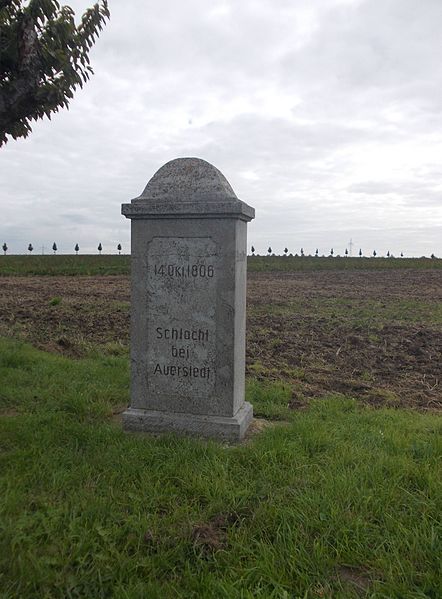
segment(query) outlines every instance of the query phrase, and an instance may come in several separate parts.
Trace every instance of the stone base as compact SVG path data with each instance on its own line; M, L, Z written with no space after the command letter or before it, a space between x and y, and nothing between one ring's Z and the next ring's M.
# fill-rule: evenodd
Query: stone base
M132 432L151 432L155 433L170 432L208 438L213 438L225 441L236 442L242 440L253 417L253 406L246 401L234 417L227 417L172 413L128 408L122 415L124 430Z

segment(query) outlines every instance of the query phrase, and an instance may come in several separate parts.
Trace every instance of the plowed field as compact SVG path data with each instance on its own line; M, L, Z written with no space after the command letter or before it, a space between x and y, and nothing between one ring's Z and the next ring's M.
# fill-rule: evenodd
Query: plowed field
M282 380L292 387L292 408L303 408L311 397L320 397L338 393L375 405L405 406L435 410L442 408L442 270L365 271L250 273L248 282L247 375L262 380ZM0 278L0 335L26 340L43 349L78 357L93 350L109 353L126 352L129 341L129 321L130 289L128 276L34 277L6 277Z

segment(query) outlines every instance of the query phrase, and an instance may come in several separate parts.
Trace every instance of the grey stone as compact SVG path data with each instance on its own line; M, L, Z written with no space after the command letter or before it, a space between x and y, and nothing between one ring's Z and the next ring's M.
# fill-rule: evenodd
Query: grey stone
M141 195L122 207L122 213L132 221L131 407L124 413L123 423L126 430L170 431L235 440L241 439L252 417L252 408L244 399L245 342L246 240L246 224L254 217L254 209L238 199L224 176L211 164L196 158L180 158L167 163L151 179Z
M236 442L243 438L253 417L253 408L249 402L244 402L243 406L237 412L234 417L210 416L174 413L150 410L143 410L128 408L123 415L123 425L125 430L133 432L174 432L180 434L185 434L207 438L212 438L229 442Z
M170 202L191 202L204 200L213 201L230 199L239 200L224 175L214 166L203 160L196 158L183 158L170 161L158 170L150 180L138 199L155 200L164 200Z

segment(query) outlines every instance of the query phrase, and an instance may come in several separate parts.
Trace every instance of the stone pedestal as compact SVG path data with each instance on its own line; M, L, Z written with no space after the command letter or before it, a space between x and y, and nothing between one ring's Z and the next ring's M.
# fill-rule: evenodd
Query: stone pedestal
M130 431L176 432L236 441L242 438L252 418L252 406L244 400L245 357L246 251L246 224L254 217L254 209L238 199L224 176L208 162L194 158L182 158L166 163L150 180L141 196L122 206L122 213L132 220L131 406L123 415L123 427Z

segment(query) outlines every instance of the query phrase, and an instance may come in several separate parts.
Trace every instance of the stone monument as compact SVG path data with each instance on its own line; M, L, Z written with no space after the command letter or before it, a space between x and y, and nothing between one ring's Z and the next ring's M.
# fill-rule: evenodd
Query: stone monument
M253 415L253 408L244 398L245 376L246 271L247 267L246 240L247 222L254 218L254 209L238 199L224 175L208 162L195 158L180 158L168 162L155 173L141 195L122 207L122 214L131 220L132 241L131 276L131 405L123 414L123 427L130 431L174 432L237 441L243 437Z

